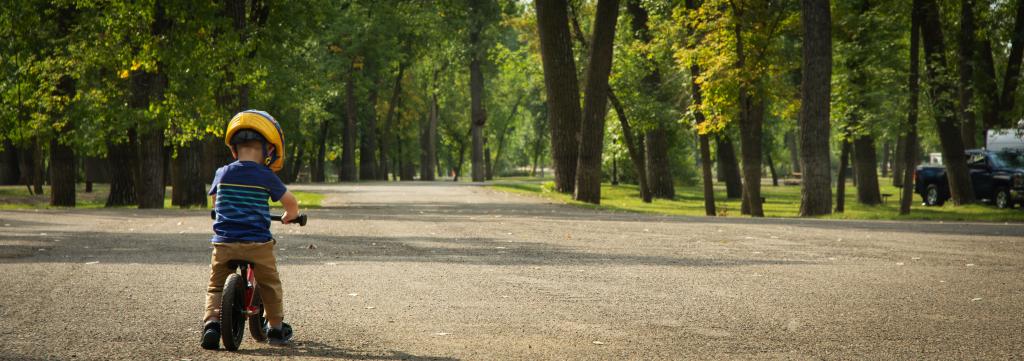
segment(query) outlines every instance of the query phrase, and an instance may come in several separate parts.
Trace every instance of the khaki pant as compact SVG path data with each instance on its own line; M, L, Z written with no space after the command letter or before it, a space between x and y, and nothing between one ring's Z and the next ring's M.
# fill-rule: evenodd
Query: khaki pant
M276 321L283 320L283 290L276 264L276 260L273 252L276 241L272 240L265 243L214 243L211 261L211 271L206 300L206 308L204 320L220 316L221 295L226 277L233 272L228 263L233 260L250 262L254 265L253 269L261 298L265 308L265 317L270 321Z

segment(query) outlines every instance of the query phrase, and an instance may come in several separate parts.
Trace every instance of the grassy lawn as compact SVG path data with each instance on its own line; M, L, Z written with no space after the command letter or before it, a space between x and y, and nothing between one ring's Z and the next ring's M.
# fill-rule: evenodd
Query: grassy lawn
M676 200L657 200L647 205L640 200L638 187L634 185L618 185L602 184L602 204L598 206L572 200L571 195L554 192L552 181L513 179L497 179L491 187L498 190L535 195L569 204L592 208L671 215L704 216L703 189L698 186L676 186ZM883 194L892 194L884 205L870 206L859 204L856 200L856 188L848 183L845 198L846 209L844 213L830 215L822 218L833 219L907 220L980 221L1003 222L1024 222L1024 213L1021 209L1001 210L989 204L977 204L957 207L950 204L940 207L923 207L919 196L915 194L910 216L898 216L899 189L891 185L891 179L880 179ZM800 199L800 186L774 186L766 185L762 187L762 196L766 198L764 209L766 217L796 217L799 211ZM740 199L726 200L724 185L716 184L715 189L716 205L720 216L740 217Z
M54 208L49 206L49 187L45 187L42 195L30 195L24 184L19 186L0 186L0 210L9 209L31 209ZM109 184L94 184L93 192L85 193L85 184L77 184L76 208L104 208L109 188ZM292 191L299 202L300 208L319 208L325 196L317 193L297 191ZM171 205L171 189L169 186L165 192L164 208L177 208ZM281 208L280 203L271 202L272 208ZM213 204L208 200L209 204Z

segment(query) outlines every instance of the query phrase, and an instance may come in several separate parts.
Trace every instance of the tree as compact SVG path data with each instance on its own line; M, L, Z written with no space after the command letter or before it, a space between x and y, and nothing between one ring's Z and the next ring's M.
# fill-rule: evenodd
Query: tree
M958 37L959 98L958 109L963 123L962 132L963 143L966 148L977 148L976 135L976 123L973 109L974 97L974 50L976 41L973 9L974 5L974 0L960 0L960 29Z
M831 182L828 144L829 124L828 120L831 89L831 16L827 2L811 0L801 0L801 20L803 24L803 55L800 110L800 169L803 173L800 185L800 217L809 217L831 214Z
M579 105L579 94L576 68L568 25L568 3L564 0L539 0L534 3L543 65L548 108L548 115L551 133L551 150L555 171L555 190L564 193L572 193L574 189L579 148L578 136L581 122L581 111Z
M946 52L937 4L932 0L923 0L918 3L922 12L921 31L925 56L926 79L929 84L929 96L931 100L942 150L943 161L946 166L947 175L952 201L957 205L967 204L976 201L968 172L959 120L953 98L952 90L954 86L949 82Z
M700 155L700 161L702 168L702 179L705 208L705 212L707 216L716 216L716 209L714 193L714 181L711 168L712 166L709 137L706 130L701 128L705 121L704 115L700 109L703 99L701 87L697 80L700 76L700 65L695 61L690 61L689 67L690 71L690 85L693 108L693 114L699 139ZM686 0L686 7L688 11L694 11L698 9L697 0ZM693 36L694 32L693 26L689 26L688 32ZM693 46L697 46L698 40L693 40Z
M903 137L904 147L904 153L896 155L903 158L904 167L901 173L894 173L894 177L902 177L900 205L899 213L904 216L909 214L913 199L914 177L914 167L908 166L916 163L918 106L919 100L919 45L922 14L920 0L913 0L911 23L909 61L909 71L908 82L909 98L906 127L908 133Z
M339 175L339 180L345 182L353 182L357 180L355 158L357 122L357 109L355 89L354 69L357 65L353 64L348 76L345 89L345 122L343 130L343 145L341 165Z
M658 198L671 199L675 197L674 180L672 176L669 153L670 145L670 132L666 120L657 113L647 114L653 117L653 127L645 132L645 160L648 184L651 195ZM662 77L657 65L653 60L654 56L649 49L640 53L644 63L645 74L640 82L638 91L641 97L658 100L661 104L661 98ZM632 30L641 45L641 49L647 49L653 47L651 32L648 24L649 14L641 5L639 0L631 0L626 3L626 7L631 17L631 24Z
M595 204L600 204L600 186L602 178L601 161L607 104L608 78L612 64L613 46L619 7L618 0L599 0L594 24L594 28L586 77L587 81L580 140L579 156L577 166L574 199Z

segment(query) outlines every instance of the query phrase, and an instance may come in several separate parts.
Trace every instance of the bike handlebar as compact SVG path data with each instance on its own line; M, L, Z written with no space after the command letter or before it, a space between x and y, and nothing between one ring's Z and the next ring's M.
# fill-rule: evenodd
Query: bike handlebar
M305 226L308 220L307 215L301 214L289 223L296 223L300 226ZM274 221L283 221L282 216L278 215L272 215L271 218ZM210 213L211 219L216 219L216 211L211 209Z

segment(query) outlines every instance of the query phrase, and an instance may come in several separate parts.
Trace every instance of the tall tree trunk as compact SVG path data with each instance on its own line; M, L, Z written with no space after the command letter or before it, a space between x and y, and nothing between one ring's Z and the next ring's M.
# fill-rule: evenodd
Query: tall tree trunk
M883 152L881 166L881 176L884 178L889 176L889 168L891 157L891 144L888 140L883 143Z
M877 157L874 145L874 138L869 135L865 135L854 140L853 145L855 149L853 153L854 157L857 185L857 194L859 202L866 205L876 205L881 203L881 199L876 164L877 166Z
M360 151L359 180L373 180L377 179L377 158L376 154L377 150L377 126L376 122L377 118L376 108L378 87L374 86L370 90L366 107L366 113L363 124L361 128L360 141Z
M738 95L742 166L744 180L741 213L750 215L754 217L764 217L760 194L762 150L761 146L763 125L765 109L765 100L763 94L763 80L757 78L754 85L741 82ZM746 52L741 24L737 23L734 28L734 33L736 37L737 69L746 69Z
M117 143L111 141L107 142L108 155L107 160L111 174L110 189L105 207L115 207L133 205L137 203L135 184L138 178L137 139L135 128L130 128L127 132L127 140Z
M976 123L974 113L972 109L974 95L973 93L974 67L973 63L974 57L975 37L973 7L973 0L961 0L961 7L958 60L959 64L959 112L963 123L962 130L963 145L968 149L977 147L976 136Z
M0 185L16 185L21 177L18 160L18 149L13 143L6 139L3 142L3 149L0 153Z
M428 119L426 123L426 128L421 133L421 150L420 179L426 181L431 181L435 180L435 175L437 159L437 143L438 109L437 94L432 94L430 101ZM435 72L435 83L437 77Z
M714 193L714 181L712 173L712 163L709 138L708 134L699 132L701 124L705 121L705 117L703 113L700 109L703 99L702 89L698 80L701 74L701 69L699 65L696 61L692 61L690 65L690 80L692 104L694 108L695 125L695 129L698 129L699 157L701 166L705 212L707 216L716 216L716 207ZM695 12L698 8L697 0L686 0L685 4L688 11ZM694 34L694 29L690 28L688 31L690 35Z
M353 182L357 180L355 153L356 149L357 115L357 106L355 97L354 70L350 70L349 76L346 83L345 122L343 132L343 146L340 171L339 176L339 181L346 182Z
M389 142L389 133L393 125L397 110L401 101L402 79L404 77L405 63L400 63L396 77L385 120L385 124L380 130L380 167L378 177L379 180L388 180L388 175L392 170L398 177L399 169L392 169L389 160L390 145Z
M297 145L293 149L291 159L287 164L287 168L288 170L282 180L285 184L297 183L299 174L303 167L306 157L305 148Z
M50 143L49 172L51 188L50 199L50 206L74 207L76 203L76 172L74 151L67 143L67 136L74 124L73 119L68 119L68 124L56 129L56 133ZM78 10L73 6L62 7L58 10L57 23L60 36L69 36L77 16ZM76 91L76 80L69 75L61 75L53 95L65 99L74 99ZM67 108L49 114L54 124L59 124L61 119L68 116ZM71 105L65 104L65 108Z
M738 161L735 154L734 146L728 135L716 136L717 150L718 155L717 159L721 166L722 174L724 174L724 181L726 184L727 198L732 199L741 198L743 189Z
M668 129L662 124L645 133L646 155L646 169L652 195L657 198L669 199L673 199L675 195L674 186L668 152L670 142L669 139Z
M49 166L51 184L50 201L50 206L75 207L76 203L76 179L77 173L75 165L75 155L73 150L69 145L62 144L56 139L52 139L50 143L50 168Z
M658 198L673 199L675 195L674 182L671 172L671 168L669 152L671 144L668 126L663 119L653 119L655 123L654 128L646 133L646 171L652 196ZM627 10L631 16L631 28L637 39L645 44L650 44L652 40L648 24L649 14L641 5L640 0L629 0L626 5ZM645 68L650 69L641 80L641 84L638 90L644 97L661 100L659 90L662 84L662 80L657 65L650 60L643 60L648 63Z
M574 189L579 148L578 140L581 118L578 83L571 39L568 26L568 5L566 0L546 0L534 2L537 20L544 75L551 135L551 150L555 171L555 190L564 193L572 193Z
M921 14L919 0L914 0L911 21L910 55L909 64L908 87L909 92L908 111L906 128L907 132L904 142L904 154L897 153L903 160L904 167L901 173L894 173L894 179L902 176L901 189L900 215L909 215L912 201L913 201L914 175L916 159L917 127L919 99L919 50Z
M778 177L774 163L772 159L770 151L764 152L765 157L765 161L769 169L772 180L772 185L777 186L779 185L778 181Z
M60 139L65 137L72 125L70 123L59 130L50 143L50 150L49 165L51 190L50 195L50 206L75 207L76 203L76 189L77 169L75 165L75 152L69 145L62 143ZM69 76L63 76L58 86L57 95L70 98L75 96L75 81ZM54 118L66 116L65 111L53 115Z
M486 180L485 168L484 145L485 141L483 131L487 116L483 106L484 96L484 82L481 66L481 60L476 56L470 61L470 84L471 106L471 130L472 134L471 169L471 177L474 182L482 182ZM479 40L479 29L471 35L474 48Z
M644 157L640 148L641 147L636 138L636 134L631 125L626 115L624 108L613 91L609 90L609 98L620 122L622 133L632 164L637 175L640 191L640 196L643 202L648 203L652 202L652 196L649 187L646 174Z
M906 157L905 158L907 135L904 134L898 137L894 153L892 169L893 176L892 185L896 187L902 187L903 183L903 179L902 175L904 170Z
M930 83L929 89L933 105L942 150L943 160L946 166L949 187L954 205L960 205L975 202L975 196L967 168L959 121L952 95L953 87L946 73L947 69L946 54L938 8L934 0L925 0L920 3L923 13L923 20L921 30L925 55L926 78Z
M485 172L484 170L485 176L485 180L493 180L493 170L494 172L493 165L492 154L489 146L485 145L483 154L484 152Z
M847 170L849 166L849 156L851 151L852 145L849 141L844 139L842 143L840 159L840 165L837 176L836 197L836 204L835 213L843 213L845 206L845 189L847 174Z
M207 198L205 186L205 179L202 175L201 163L202 158L203 141L197 140L188 143L178 150L178 155L175 161L177 170L173 177L177 178L174 185L182 189L175 189L174 192L177 196L177 205L182 208L199 207L207 208Z
M831 170L829 144L830 132L830 104L832 64L831 19L829 1L801 0L801 13L803 42L802 54L801 105L799 120L799 146L801 178L801 204L799 213L802 218L830 214L832 209L831 194Z
M602 178L602 155L605 123L604 122L607 109L608 78L612 64L614 39L619 8L617 0L598 0L586 77L587 81L581 127L574 199L594 204L599 204Z
M21 176L18 182L24 184L31 195L38 195L42 193L41 185L35 186L40 183L41 178L38 174L39 167L37 162L38 152L37 140L34 138L24 143L26 144L19 148L18 157L19 172Z
M139 171L136 185L137 199L139 208L164 208L164 203L166 178L165 173L164 125L159 122L152 122L148 119L140 119L138 150L138 161ZM158 70L154 73L143 70L137 70L131 74L129 106L138 114L148 111L152 103L162 100L168 81L166 75ZM169 20L165 18L165 14L161 1L156 1L155 6L155 12L154 21L150 24L151 33L158 36L163 35L170 25Z
M164 138L163 129L148 129L141 135L139 143L139 174L136 191L139 208L163 208L165 195L164 170Z
M987 130L997 127L998 122L999 100L1000 95L993 55L992 43L991 39L985 39L978 42L979 47L977 55L979 62L978 70L982 75L975 77L975 85L978 91L982 122L983 133L987 133Z
M801 173L800 161L796 132L794 131L787 131L784 136L784 141L786 145L789 157L790 163L790 174L791 176L797 173Z
M326 155L327 141L329 129L329 125L326 120L320 120L320 128L317 137L317 155L313 162L313 165L311 177L311 181L315 183L322 183L326 181Z

